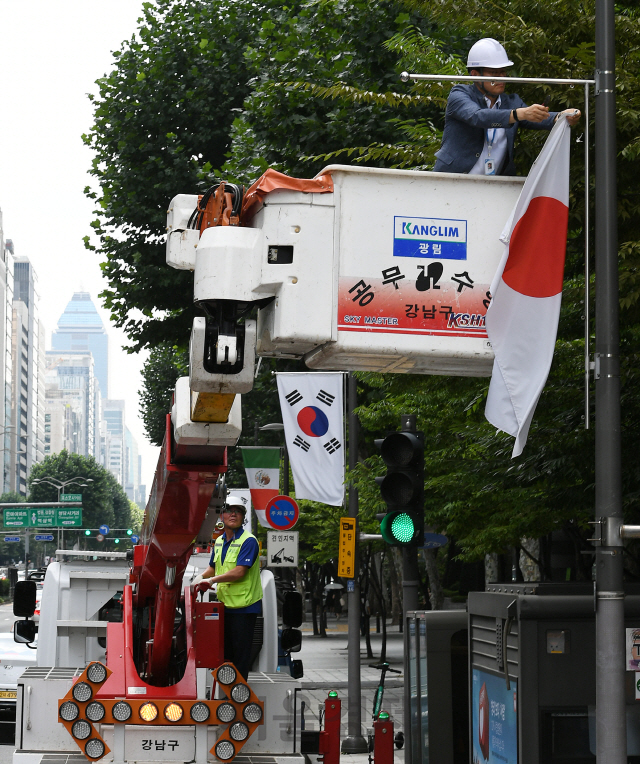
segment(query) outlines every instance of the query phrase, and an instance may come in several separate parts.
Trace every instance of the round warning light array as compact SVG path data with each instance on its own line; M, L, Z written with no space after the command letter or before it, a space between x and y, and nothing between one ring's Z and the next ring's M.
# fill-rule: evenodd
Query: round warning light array
M96 694L112 672L101 662L96 661L89 664L65 696L59 702L59 720L65 727L84 755L91 761L96 761L106 755L110 750L93 725L102 721L106 715L106 709L104 703L94 699Z
M106 755L110 750L94 725L102 723L110 724L163 725L177 726L188 725L226 725L211 751L220 761L229 762L235 757L258 725L263 723L263 706L235 667L231 663L222 664L214 673L214 678L227 699L203 700L142 699L134 698L120 699L101 697L96 699L96 694L112 672L98 661L89 665L59 704L59 719L65 726L80 749L89 760L96 761Z
M263 706L244 679L233 665L229 663L224 663L213 672L214 678L218 686L227 697L227 701L223 701L217 706L216 714L219 723L228 725L220 735L210 752L220 761L229 762L237 755L258 725L263 723L264 710Z

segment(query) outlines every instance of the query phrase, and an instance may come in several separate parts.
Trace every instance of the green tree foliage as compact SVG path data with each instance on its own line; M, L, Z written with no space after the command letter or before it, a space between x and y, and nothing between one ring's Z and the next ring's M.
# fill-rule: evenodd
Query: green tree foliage
M165 265L164 244L167 204L178 193L195 193L212 168L221 166L229 146L231 124L250 89L250 75L243 51L255 37L274 0L227 0L214 4L200 0L186 3L175 0L158 0L144 4L144 15L137 34L115 51L116 67L97 83L99 89L94 101L94 125L84 139L95 155L90 172L100 184L98 193L86 188L86 193L96 200L96 217L92 223L102 261L101 266L108 285L102 296L115 324L123 328L137 350L166 340L186 347L194 313L192 302L192 273L173 270ZM86 236L87 247L94 247Z
M129 527L133 530L134 534L138 534L140 532L144 518L144 509L140 508L136 503L130 500L130 525Z
M188 374L188 352L168 343L162 343L152 349L143 369L143 384L139 392L140 408L147 438L155 445L161 446L164 439L166 427L166 416L171 408L172 398L177 379Z
M52 478L52 483L65 482L74 478L83 478L86 486L73 484L68 487L67 491L82 493L83 528L99 528L103 523L112 528L131 528L131 508L125 492L111 473L96 462L93 457L86 457L64 450L54 455L47 456L43 462L34 465L29 476L29 500L38 502L57 501L58 492L55 486L45 483L32 484L35 479Z
M321 84L341 83L385 91L397 78L393 70L395 55L381 45L410 19L397 2L368 3L364 0L283 5L275 0L226 0L220 5L197 1L186 4L175 0L147 2L138 33L115 53L116 67L97 83L99 90L94 100L94 125L83 140L95 152L91 172L100 186L97 193L87 187L86 193L97 201L93 227L107 285L102 295L116 325L123 328L136 350L166 342L186 347L193 317L192 274L167 268L164 257L165 215L168 203L176 193L194 192L209 185L232 147L232 155L224 172L249 184L272 163L289 172L313 172L321 163L301 160L304 155L341 148L354 134L368 142L392 139L392 109L386 104L365 103L340 106L297 91L295 87L274 87L275 83L316 77ZM95 245L86 237L87 247Z
M326 162L320 158L310 159L312 155L340 150L355 139L367 143L392 141L395 134L396 103L391 92L399 84L395 53L383 44L410 23L421 24L419 15L405 13L400 3L386 0L373 4L364 0L321 0L296 7L283 6L262 24L259 34L247 50L246 57L253 67L255 84L234 124L231 156L222 171L244 182L253 179L269 166L297 176L314 175ZM313 91L311 85L341 93L353 94L353 98L328 100L321 97L327 93ZM428 103L425 99L419 103L424 113Z

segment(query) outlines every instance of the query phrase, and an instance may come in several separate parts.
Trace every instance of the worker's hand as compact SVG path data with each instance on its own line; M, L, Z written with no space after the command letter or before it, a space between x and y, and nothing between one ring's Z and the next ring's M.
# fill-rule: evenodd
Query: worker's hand
M198 593L203 593L207 591L211 588L212 584L210 579L201 579L197 584L191 584L194 589L197 596Z
M200 574L199 575L192 579L191 581L191 585L194 586L204 580L203 576L204 575Z
M576 109L566 109L557 116L566 116L568 122L570 126L574 126L580 120L581 114L580 110Z
M521 107L517 109L517 113L520 120L524 120L536 123L543 121L549 117L549 107L539 104L534 104L527 107Z

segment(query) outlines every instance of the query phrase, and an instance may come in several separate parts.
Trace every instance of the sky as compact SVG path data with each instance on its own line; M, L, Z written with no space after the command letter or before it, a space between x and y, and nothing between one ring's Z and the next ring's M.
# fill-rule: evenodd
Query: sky
M0 207L2 211L5 238L13 240L16 255L29 257L37 274L41 317L47 333L47 350L51 347L51 334L74 291L88 291L104 322L110 341L110 398L125 399L126 422L137 441L142 458L142 481L150 490L159 450L147 442L138 410L138 392L145 355L128 355L120 349L128 342L124 334L109 323L109 313L102 307L98 295L106 285L99 269L99 255L85 250L82 238L91 232L92 202L83 196L83 188L96 182L87 174L93 156L80 137L92 127L92 107L86 93L98 93L95 81L113 68L112 52L135 33L144 3L140 0L33 0L0 0L0 28L2 32L2 60L0 67Z

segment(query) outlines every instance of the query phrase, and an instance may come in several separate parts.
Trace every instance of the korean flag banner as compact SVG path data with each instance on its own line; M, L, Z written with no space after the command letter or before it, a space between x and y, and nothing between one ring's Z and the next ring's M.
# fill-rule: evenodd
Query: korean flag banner
M345 462L343 401L343 373L277 373L277 381L286 442L295 485L296 499L307 499L335 506L342 506L344 498Z

